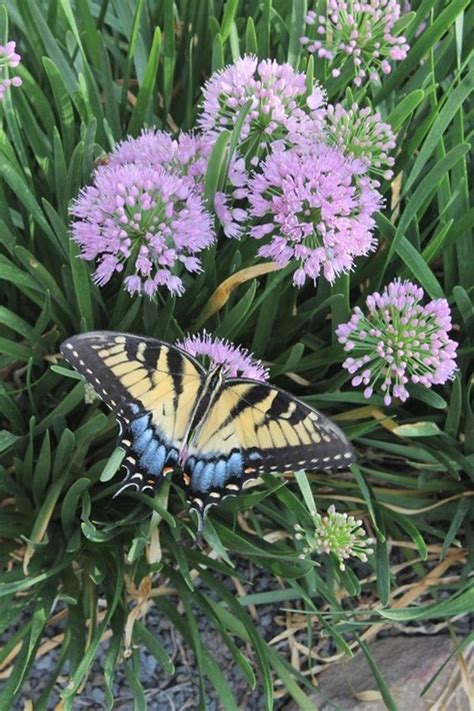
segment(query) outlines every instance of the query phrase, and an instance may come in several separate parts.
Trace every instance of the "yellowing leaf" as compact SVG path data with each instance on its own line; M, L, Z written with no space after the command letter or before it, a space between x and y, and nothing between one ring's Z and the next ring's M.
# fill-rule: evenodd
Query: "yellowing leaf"
M273 262L268 262L240 270L223 281L214 292L208 301L201 315L198 319L194 327L195 329L199 329L208 318L222 308L227 302L234 289L243 283L250 280L277 270L278 266Z

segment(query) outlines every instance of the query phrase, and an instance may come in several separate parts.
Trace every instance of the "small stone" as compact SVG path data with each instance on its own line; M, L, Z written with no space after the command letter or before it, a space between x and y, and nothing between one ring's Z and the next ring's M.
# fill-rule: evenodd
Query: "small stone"
M469 701L463 688L456 659L451 660L424 696L419 697L422 690L452 652L454 644L448 635L410 637L404 636L379 639L370 644L370 650L388 686L398 708L405 711L428 711L437 702L443 701L438 708L469 711ZM336 708L346 711L386 711L386 706L381 697L372 673L363 652L359 651L351 660L347 658L333 665L318 675L318 689L310 697L319 711L332 711ZM297 711L297 706L292 702L284 706L284 711Z

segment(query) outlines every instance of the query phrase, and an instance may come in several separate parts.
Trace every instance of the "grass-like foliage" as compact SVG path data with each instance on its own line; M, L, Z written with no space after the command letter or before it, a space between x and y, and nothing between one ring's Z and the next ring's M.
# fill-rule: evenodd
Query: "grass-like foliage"
M142 646L158 659L161 674L173 674L173 665L161 642L146 629L146 612L151 604L174 626L196 657L199 708L205 708L210 687L226 709L237 709L237 702L217 660L200 638L196 614L203 611L247 681L272 709L275 693L292 695L301 708L311 708L312 647L323 636L331 638L341 656L353 654L361 645L374 670L374 678L388 708L397 706L366 645L383 626L435 619L446 624L474 608L468 549L473 540L469 518L474 472L474 417L470 376L473 352L474 307L473 212L468 203L468 97L473 85L468 63L474 8L465 0L414 0L411 12L399 19L411 51L379 80L356 85L350 61L331 73L324 60L302 47L307 8L305 0L137 0L7 0L0 8L0 44L15 40L23 61L15 70L23 85L8 87L0 105L0 561L0 629L8 640L0 653L1 711L14 707L54 614L60 609L64 627L58 661L34 708L45 711L60 675L64 710L73 709L101 644L108 645L103 673L108 708L112 708L115 672L124 670L138 710L147 708L138 659ZM70 205L118 142L148 126L175 132L195 128L204 83L212 73L248 53L285 62L322 83L329 101L372 106L397 135L392 179L379 176L384 203L375 216L376 249L330 283L323 277L294 286L292 265L276 271L259 257L255 239L228 239L216 219L217 242L201 254L202 271L189 277L181 297L159 288L152 297L126 293L120 273L100 287L92 279L93 265L79 258L79 247L71 238ZM84 383L60 360L59 345L66 337L88 330L121 330L173 342L205 327L210 334L244 345L269 367L271 380L335 419L354 444L359 458L350 473L271 476L210 512L200 541L180 487L167 481L154 497L128 491L112 499L119 483L120 450L115 450L116 424L97 399L86 404ZM386 398L377 386L368 399L341 365L347 356L335 333L372 291L380 291L397 276L422 286L426 299L448 299L454 327L450 334L458 343L456 376L443 385L408 384L409 398ZM331 506L360 520L375 543L366 563L343 558L345 538L335 551L325 541L324 514ZM250 611L277 602L297 624L299 670L291 666L289 648L264 640ZM226 183L229 149L236 146L245 120L245 105L236 127L217 135L204 180L204 199L209 204ZM239 558L268 570L268 591L253 594L234 566Z

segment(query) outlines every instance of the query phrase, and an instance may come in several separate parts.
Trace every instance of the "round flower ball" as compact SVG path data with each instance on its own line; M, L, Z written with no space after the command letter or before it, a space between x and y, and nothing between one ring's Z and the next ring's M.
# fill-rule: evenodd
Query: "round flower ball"
M254 166L272 150L278 141L284 147L314 141L315 137L321 134L325 110L325 94L317 84L308 91L305 74L294 71L290 64L267 59L260 61L254 56L248 55L212 75L203 90L203 106L197 123L205 134L215 139L223 129L233 130L243 108L249 106L242 124L239 137L241 154Z
M314 284L321 274L332 283L339 274L350 271L356 257L367 254L376 246L372 232L374 225L373 213L381 206L381 197L372 181L365 175L366 167L362 161L348 157L338 148L316 142L313 151L301 154L298 150L274 151L262 165L262 171L251 179L249 185L249 213L255 222L250 231L250 236L265 243L257 250L260 256L271 259L282 268L293 262L296 267L293 277L294 284L300 288L310 279Z
M388 285L382 293L375 292L366 298L367 314L356 306L349 322L339 325L336 332L339 341L351 355L342 364L353 375L352 384L356 387L364 385L364 396L369 399L376 390L382 390L385 405L389 406L395 396L403 402L409 398L409 392L406 386L410 383L420 384L428 388L452 379L456 370L456 355L457 343L449 338L448 334L452 327L450 310L447 300L442 298L423 304L424 293L422 288L411 282L397 279Z
M163 169L139 163L127 163L119 166L112 165L102 166L96 171L93 184L85 188L73 205L71 212L75 220L72 224L72 237L81 249L81 257L87 260L98 260L94 280L100 287L109 282L113 274L127 272L123 283L130 294L144 294L151 297L161 286L179 296L184 290L183 274L197 272L201 269L199 254L213 243L215 238L211 218L202 199L185 179L170 174Z

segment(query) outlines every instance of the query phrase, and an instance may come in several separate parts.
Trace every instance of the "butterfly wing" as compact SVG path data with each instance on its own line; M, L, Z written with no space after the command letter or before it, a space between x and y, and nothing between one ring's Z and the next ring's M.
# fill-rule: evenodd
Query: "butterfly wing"
M310 470L329 470L346 467L355 460L354 452L344 433L332 422L322 414L284 391L261 382L241 379L233 379L227 381L191 442L184 470L192 507L203 515L209 506L218 503L223 496L236 494L247 481L266 472L288 472L301 469Z
M187 437L190 422L204 379L204 371L198 362L180 349L160 341L114 332L99 331L81 334L66 340L61 346L61 351L67 361L85 377L109 408L113 410L117 418L120 430L118 444L127 452L124 462L126 474L123 486L135 486L138 490L152 489L161 482L164 469L174 465Z

